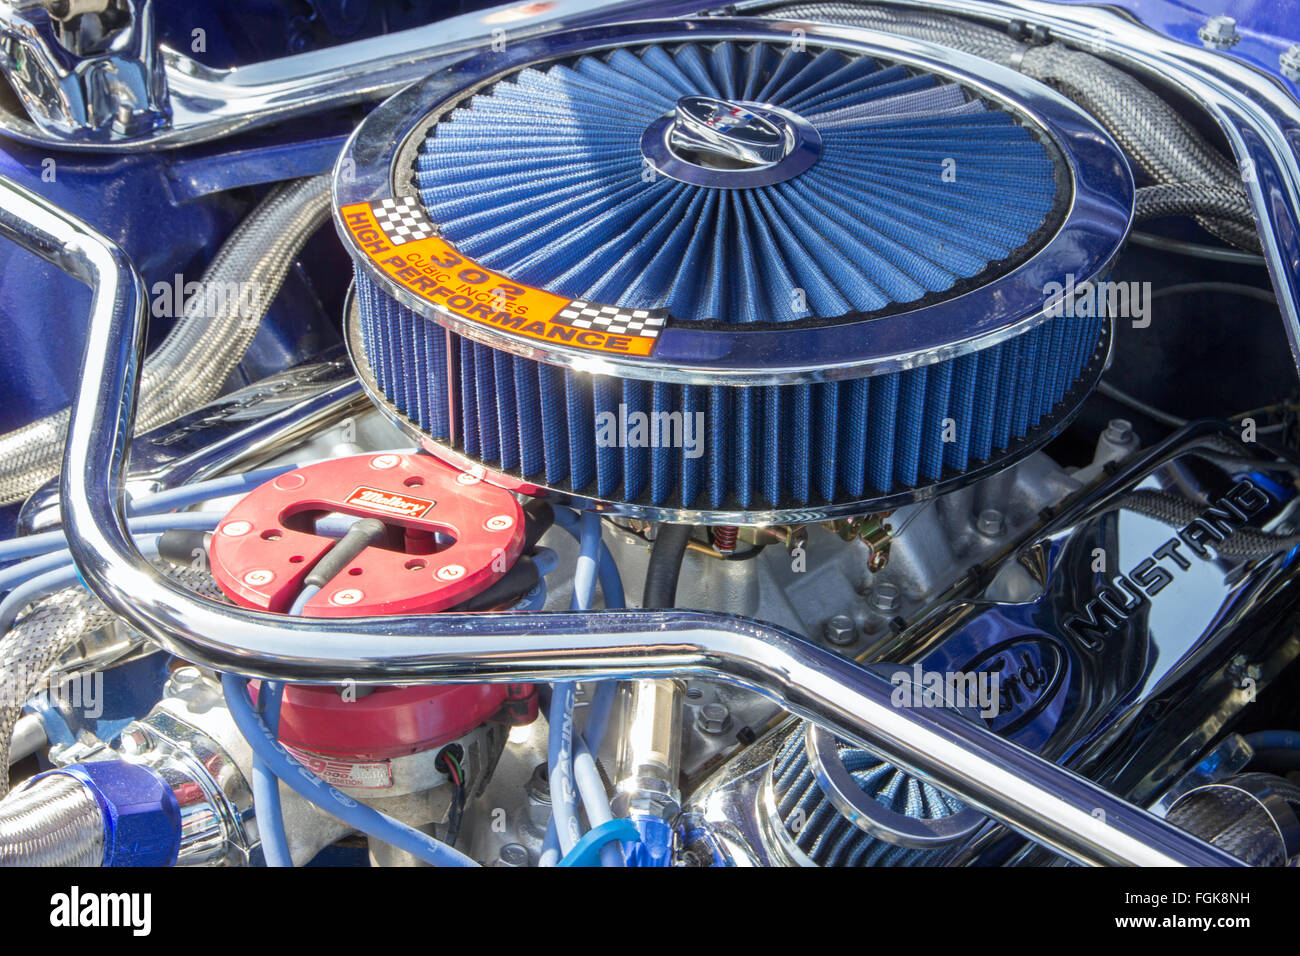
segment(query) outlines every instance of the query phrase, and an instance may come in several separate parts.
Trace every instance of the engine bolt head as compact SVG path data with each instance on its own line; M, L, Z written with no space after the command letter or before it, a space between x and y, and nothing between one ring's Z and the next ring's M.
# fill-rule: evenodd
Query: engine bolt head
M143 729L136 727L130 727L122 733L119 745L120 749L127 755L139 755L147 752L152 749L152 743L149 736Z
M1300 83L1300 43L1295 43L1279 55L1279 63L1280 69L1284 76L1296 83Z
M697 728L706 734L717 735L725 733L731 725L731 719L729 709L722 703L715 702L706 705L700 709L696 721Z
M990 537L999 537L1005 532L1005 520L1003 514L996 509L989 508L981 511L977 517L976 526L980 533Z
M1135 435L1132 424L1124 419L1112 419L1108 423L1103 435L1104 439L1113 444L1123 446L1128 444L1135 439Z
M1224 15L1217 15L1210 18L1205 25L1198 29L1198 36L1205 46L1221 50L1230 48L1239 42L1241 38L1237 30L1235 19Z
M846 646L851 644L856 640L857 630L852 618L846 615L840 614L830 618L825 622L824 631L826 639L832 644L839 646Z
M526 867L529 862L529 852L522 844L510 843L501 847L498 854L497 865L503 867Z
M881 583L874 588L871 603L876 610L886 613L895 612L899 607L901 592L897 585L889 583Z
M186 665L177 668L168 675L164 689L164 696L183 696L186 691L199 685L202 681L202 673L196 666Z
M550 800L549 773L547 764L543 762L535 766L526 787L527 794L537 802L549 804Z

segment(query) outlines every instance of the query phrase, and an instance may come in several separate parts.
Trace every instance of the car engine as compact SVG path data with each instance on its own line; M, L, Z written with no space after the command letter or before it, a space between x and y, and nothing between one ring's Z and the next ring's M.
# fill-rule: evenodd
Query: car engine
M1248 6L1252 19L1160 0L1091 4L1021 0L691 4L573 0L505 6L386 0L163 5L147 0L0 1L0 389L0 865L105 867L821 867L1300 866L1300 35L1288 4Z

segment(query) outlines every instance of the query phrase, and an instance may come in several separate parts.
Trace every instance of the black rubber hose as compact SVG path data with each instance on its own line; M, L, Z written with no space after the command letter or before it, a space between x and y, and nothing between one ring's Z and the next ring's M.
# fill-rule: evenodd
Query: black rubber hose
M684 556L692 530L691 526L683 524L662 524L654 541L648 565L642 601L642 608L670 608L675 606L677 586Z
M1256 769L1262 769L1277 774L1284 774L1294 772L1300 772L1300 750L1286 748L1258 749L1251 760L1249 766Z
M200 568L202 560L207 553L211 536L210 532L194 529L169 529L160 536L158 544L159 557L180 568Z
M323 588L343 572L347 565L354 560L362 551L384 539L387 533L387 526L376 518L366 518L353 523L344 535L316 564L304 579L304 585Z

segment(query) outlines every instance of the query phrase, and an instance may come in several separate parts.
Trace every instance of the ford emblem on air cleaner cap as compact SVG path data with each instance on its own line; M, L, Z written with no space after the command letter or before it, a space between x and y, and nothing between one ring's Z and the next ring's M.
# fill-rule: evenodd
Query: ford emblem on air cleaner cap
M815 164L821 152L821 136L808 121L788 110L766 104L721 99L693 93L676 99L673 113L659 118L647 128L641 139L642 154L653 169L674 180L718 188L748 188L782 182L794 178Z

